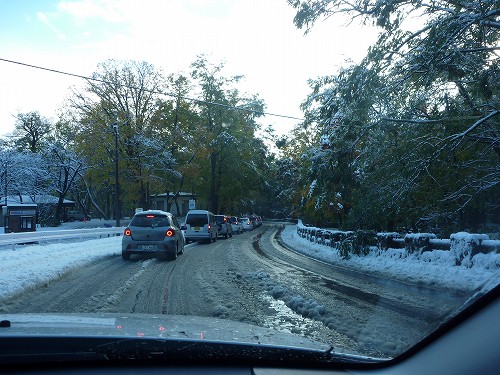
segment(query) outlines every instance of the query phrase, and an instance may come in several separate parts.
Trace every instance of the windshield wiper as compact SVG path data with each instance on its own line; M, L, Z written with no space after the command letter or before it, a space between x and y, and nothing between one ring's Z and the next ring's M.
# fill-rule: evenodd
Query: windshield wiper
M145 337L131 338L73 336L69 337L55 336L34 336L29 337L11 337L0 339L0 362L6 363L27 362L43 362L57 360L67 361L72 360L82 361L93 360L105 361L128 360L154 360L220 362L233 362L253 364L286 363L292 365L307 364L356 363L373 363L383 361L379 359L335 353L331 347L325 350L270 345L186 339L162 339Z

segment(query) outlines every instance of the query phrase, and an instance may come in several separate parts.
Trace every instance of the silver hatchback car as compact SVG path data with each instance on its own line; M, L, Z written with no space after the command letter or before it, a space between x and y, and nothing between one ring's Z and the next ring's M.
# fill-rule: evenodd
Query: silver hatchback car
M252 222L249 217L241 217L239 218L242 224L243 230L246 231L250 231L254 229L253 223Z
M234 216L230 216L229 219L229 220L231 224L233 233L235 233L239 234L243 233L243 227L242 223L239 218Z
M175 260L179 254L183 253L185 244L184 235L176 218L170 213L158 210L149 210L141 212L135 214L129 225L124 231L122 239L122 257L125 261L130 259L131 254L150 254L158 256L161 259L166 259Z

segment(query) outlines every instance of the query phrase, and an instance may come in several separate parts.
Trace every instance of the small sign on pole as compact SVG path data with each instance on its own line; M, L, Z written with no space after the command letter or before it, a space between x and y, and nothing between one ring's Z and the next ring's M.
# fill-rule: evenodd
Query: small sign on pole
M192 210L196 209L196 201L194 199L190 199L189 202L189 209Z

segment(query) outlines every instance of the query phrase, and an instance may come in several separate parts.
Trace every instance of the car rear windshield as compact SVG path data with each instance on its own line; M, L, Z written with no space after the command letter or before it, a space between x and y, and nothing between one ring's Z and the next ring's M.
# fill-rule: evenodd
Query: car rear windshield
M136 215L132 220L129 226L144 227L165 227L170 226L170 224L167 216L161 215L154 215L148 214L150 215Z
M186 219L186 224L188 224L191 226L197 226L201 227L207 224L208 224L208 215L206 214L189 214Z

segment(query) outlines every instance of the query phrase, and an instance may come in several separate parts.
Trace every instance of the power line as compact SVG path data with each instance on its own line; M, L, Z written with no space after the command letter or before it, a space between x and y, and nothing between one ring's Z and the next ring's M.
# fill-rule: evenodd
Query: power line
M286 115L254 110L248 108L233 106L226 104L215 102L211 102L203 100L157 91L153 90L144 90L153 93L194 102L222 107L229 109L249 112L257 114L304 121L304 119ZM0 57L0 61L6 62L19 65L26 67L42 70L54 73L78 78L112 85L116 85L116 83L105 80L72 73L50 68L43 67L35 65L12 60L6 59ZM118 83L119 86L134 89L139 89L135 87Z

